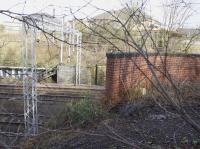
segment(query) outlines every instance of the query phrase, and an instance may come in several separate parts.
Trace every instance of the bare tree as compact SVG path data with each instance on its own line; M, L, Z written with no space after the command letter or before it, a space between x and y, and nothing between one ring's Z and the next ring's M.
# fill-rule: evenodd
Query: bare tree
M97 38L94 43L103 43L107 45L114 50L126 55L129 53L120 50L125 47L128 52L135 51L143 58L145 62L149 69L154 81L146 75L140 67L133 61L134 64L151 84L157 92L159 92L162 97L163 102L167 102L171 104L175 109L177 114L184 120L189 124L200 134L200 126L197 121L190 116L185 109L181 102L183 101L185 97L182 94L181 88L172 77L166 68L166 59L173 45L171 42L173 38L172 39L172 35L176 28L182 27L189 16L191 15L188 7L182 1L176 2L172 0L170 4L167 5L168 13L166 13L164 27L162 27L159 35L162 40L158 40L155 36L155 30L161 26L155 26L155 23L152 23L153 19L144 12L146 1L141 4L137 7L128 3L125 6L125 8L119 11L108 11L97 7L89 3L88 4L95 8L99 11L103 12L107 15L107 19L94 19L89 16L85 18L86 22L76 16L74 12L71 12L71 15L73 15L75 20L86 28L89 32L90 36ZM42 28L37 24L37 20L30 15L17 13L7 10L0 10L0 13L18 21L23 22L28 26L34 27L39 30L43 33L47 40L51 42L51 37L59 41L71 45L66 41L64 41L51 32L49 32ZM150 60L150 56L149 54L152 49L159 59L160 58L163 69L158 69L154 63ZM157 71L163 75L172 89L170 91L166 90L164 86L158 76ZM191 38L187 44L185 50L189 48L195 38ZM5 148L9 145L2 143ZM121 140L128 144L127 140ZM195 34L194 37L198 36L198 34ZM119 135L118 137L120 140L121 138ZM134 147L136 145L130 144Z
M146 1L137 7L126 3L125 8L118 11L109 11L96 7L98 6L91 5L96 8L96 9L105 13L103 17L99 19L94 19L87 16L85 18L89 24L81 20L76 16L73 17L86 28L90 30L93 36L100 38L104 42L110 45L117 51L125 55L128 55L128 53L123 51L121 47L126 47L126 50L131 51L135 51L141 56L142 56L150 72L153 77L153 81L149 78L137 64L137 63L132 60L137 69L141 71L148 81L150 81L152 85L163 97L163 101L171 104L176 110L176 114L179 114L182 118L184 120L193 127L196 131L200 133L200 126L197 121L190 116L185 109L182 103L185 97L183 95L180 87L173 78L170 74L166 68L166 59L171 50L175 44L171 41L174 41L173 35L174 33L179 34L176 30L178 28L183 27L186 21L191 15L191 11L189 3L186 7L187 3L182 1L176 1L172 0L169 4L165 5L164 7L166 11L164 17L164 26L155 26L154 20L149 16L144 13L144 9L146 4ZM153 51L161 61L162 69L158 69L154 63L150 59L149 52L151 52L151 48L150 45L153 45ZM161 73L171 88L168 92L156 72ZM160 34L159 40L162 40L162 48L160 48L157 40L154 35L156 28L160 28L159 36ZM193 41L195 37L199 35L197 32L189 41L185 47L184 51L189 48ZM134 35L138 34L138 36Z

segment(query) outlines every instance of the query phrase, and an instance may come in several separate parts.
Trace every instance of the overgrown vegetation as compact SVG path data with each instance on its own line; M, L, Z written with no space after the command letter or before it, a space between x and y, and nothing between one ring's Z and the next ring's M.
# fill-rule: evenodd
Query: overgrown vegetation
M77 127L64 127L53 129L46 133L40 135L34 138L27 141L24 148L31 149L40 148L38 149L51 148L51 149L58 148L62 149L69 148L82 148L86 149L101 148L106 148L110 149L115 148L124 148L128 149L139 148L137 149L144 148L158 149L173 148L191 148L198 149L200 146L200 140L198 133L182 120L180 116L173 114L174 110L172 106L163 104L160 106L154 102L156 101L150 97L139 97L139 100L136 102L122 104L110 111L110 112L116 116L100 118L99 121L93 121L96 119L93 117L99 118L103 114L92 114L91 111L98 111L100 110L95 110L90 101L85 101L83 100L72 106L70 104L70 107L75 110L68 115L74 116L76 117L71 119ZM196 108L199 112L198 105L199 107L199 102L195 104L191 102L190 107L186 104L184 104L186 111L190 113L192 117L199 121L195 115L190 108ZM88 120L92 121L95 125L89 125ZM81 127L85 124L90 127ZM91 107L86 109L85 106ZM79 115L81 111L83 114ZM77 125L79 122L79 126ZM81 123L86 122L88 123Z
M165 20L164 25L164 34L162 40L156 41L152 33L155 28L151 26L151 20L145 20L146 16L143 12L145 4L142 2L138 9L132 9L132 3L127 3L127 17L122 21L118 15L111 11L102 10L112 16L112 18L100 23L95 21L90 17L86 16L89 22L84 22L75 16L74 12L71 15L87 29L92 39L95 35L95 42L99 42L108 45L123 54L125 54L122 48L129 51L134 49L143 59L148 68L153 79L152 86L154 86L153 95L149 100L154 101L154 104L149 106L144 103L138 104L132 103L118 106L120 114L118 118L113 117L110 119L102 120L107 114L99 103L88 99L83 99L79 101L70 103L49 121L48 125L50 129L34 138L36 140L33 148L98 148L153 148L153 144L161 148L176 148L180 147L187 148L199 148L199 138L200 130L199 115L200 111L199 96L195 97L195 103L188 103L180 104L185 98L190 99L184 93L191 94L189 90L176 83L175 79L173 79L167 69L157 69L155 64L150 61L149 56L149 41L152 43L156 53L162 62L160 67L165 68L166 62L162 57L160 50L167 55L172 48L177 46L177 42L171 36L178 24L182 27L185 21L189 16L188 9L191 9L190 5L182 0L171 0L169 4L164 3L168 10L163 18ZM140 88L135 88L135 90L129 92L129 98L136 97L141 101L143 97L142 92ZM2 14L18 19L25 14L17 14L13 12L5 10L1 10ZM159 75L156 74L157 71L164 73L164 76L171 88L166 87L159 79ZM44 60L46 65L50 66L52 60L57 60L58 52L54 55L49 56L48 61ZM97 121L98 127L91 127L82 131L80 126L84 126ZM190 47L195 44L189 41L183 41L187 43L184 46L183 51L189 52ZM97 52L94 52L95 58L91 56L94 62L99 62L95 59L100 57ZM145 78L152 80L144 72ZM43 133L46 140L40 139ZM135 30L139 35L139 39L135 34ZM13 53L7 53L5 58ZM24 16L32 20L31 16ZM45 30L40 29L41 32L46 33ZM95 7L97 11L102 9ZM195 38L190 37L192 42ZM49 137L47 133L52 133ZM35 23L32 26L37 27ZM125 14L122 10L120 13ZM198 32L195 36L199 36ZM163 46L163 50L159 48ZM178 49L183 48L178 46ZM39 65L42 66L42 61ZM103 121L98 122L98 119ZM45 55L47 51L47 50L43 54ZM168 104L162 104L166 102ZM120 111L123 108L123 112ZM143 71L139 68L142 73Z
M77 102L73 102L66 104L65 108L54 116L51 119L48 124L49 127L55 129L65 127L70 127L83 126L89 124L104 118L108 116L108 112L104 111L102 106L99 102L91 100L92 99L83 99Z

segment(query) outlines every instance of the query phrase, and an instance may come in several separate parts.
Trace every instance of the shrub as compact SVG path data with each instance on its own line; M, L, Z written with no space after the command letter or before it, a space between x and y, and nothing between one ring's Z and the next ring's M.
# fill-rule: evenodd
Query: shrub
M89 99L83 99L77 102L72 102L67 104L65 109L64 109L52 118L49 123L48 123L50 127L59 128L57 127L74 126L81 125L86 123L95 121L103 118L107 115L105 111L102 108L101 104L97 102L93 101Z
M71 105L71 106L67 108L69 108L69 112L65 113L67 114L68 121L69 119L70 124L74 125L75 124L82 124L82 123L91 121L96 120L103 117L104 115L104 113L100 104L96 102L86 99L84 99L76 103Z

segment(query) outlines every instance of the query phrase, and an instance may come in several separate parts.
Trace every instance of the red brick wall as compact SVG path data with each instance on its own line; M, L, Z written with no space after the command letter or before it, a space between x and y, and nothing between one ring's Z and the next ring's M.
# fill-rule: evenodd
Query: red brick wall
M107 53L107 61L106 84L106 91L107 99L111 104L115 104L123 101L124 97L124 93L129 89L137 86L142 83L146 85L150 83L147 78L148 77L153 82L152 75L143 57L135 53L118 53L112 54L114 53ZM167 56L161 56L165 64L163 64L160 57L154 54L150 54L148 59L152 63L157 67L153 70L157 69L163 71L167 70L173 79L177 81L189 81L200 82L200 55L195 55L171 54ZM156 74L161 81L166 80L163 74L156 70Z

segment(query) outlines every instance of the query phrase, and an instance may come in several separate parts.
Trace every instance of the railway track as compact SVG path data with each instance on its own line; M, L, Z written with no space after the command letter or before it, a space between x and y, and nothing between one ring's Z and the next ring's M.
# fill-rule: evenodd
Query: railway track
M100 101L104 96L104 91L105 93L104 87L94 86L68 86L53 84L41 84L37 86L38 100L38 106L39 122L39 126L43 127L48 120L55 114L59 112L63 108L65 107L66 103L72 101L76 101L84 98L88 98ZM24 126L23 93L23 86L19 84L0 84L0 140L6 138L12 139L15 135L13 134L23 134L24 130ZM1 149L1 143L0 146Z
M76 98L74 99L80 98L93 97L91 98L99 100L102 99L104 96L104 91L105 93L104 87L96 86L67 86L51 84L47 84L43 85L38 85L37 89L39 98L56 98L54 99L63 98L68 99ZM22 85L6 84L0 84L0 99L2 99L4 97L8 99L9 96L17 99L21 99L23 94L23 87Z
M101 100L104 96L104 87L94 86L67 86L52 84L45 84L43 85L38 85L38 109L40 113L40 115L48 116L50 115L46 115L45 110L52 111L56 111L60 107L64 106L66 102L72 101L76 101L84 98L88 98L96 100ZM10 115L14 115L14 113L19 113L22 115L24 111L23 110L23 86L21 85L7 84L0 84L0 104L3 108L3 111L0 106L0 116L0 117L5 116L7 115L5 113L13 113ZM0 118L0 124L3 123L8 123L6 122L2 122Z

